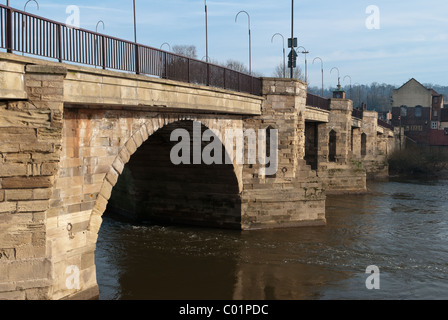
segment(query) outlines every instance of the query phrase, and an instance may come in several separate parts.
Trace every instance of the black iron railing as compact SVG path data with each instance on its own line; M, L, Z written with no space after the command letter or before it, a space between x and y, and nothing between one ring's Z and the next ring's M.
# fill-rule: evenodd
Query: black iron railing
M74 28L64 24L8 7L0 4L0 48L6 49L10 53L19 52L58 60L60 62L69 62L140 74L150 75L162 78L232 90L257 95L262 95L262 80L258 78L220 66L121 39L116 38L79 28Z
M363 119L363 111L359 109L353 109L352 113L352 117L359 119Z
M378 120L378 126L382 126L381 127L389 129L393 131L394 129L394 127L390 124L383 120L379 119Z
M329 110L330 108L330 99L327 99L316 95L310 94L312 93L307 93L306 105L309 106L322 109L325 110Z

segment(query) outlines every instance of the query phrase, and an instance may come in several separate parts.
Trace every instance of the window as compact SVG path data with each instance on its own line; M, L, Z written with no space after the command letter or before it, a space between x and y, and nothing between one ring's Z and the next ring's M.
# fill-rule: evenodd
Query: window
M416 106L415 109L415 117L421 117L422 115L422 106Z
M433 115L435 118L436 116L437 118L438 114L437 110L434 110Z
M405 117L407 116L407 106L403 106L405 105L401 106L400 107L400 116Z
M432 121L431 124L431 129L436 130L438 129L438 122L436 121Z

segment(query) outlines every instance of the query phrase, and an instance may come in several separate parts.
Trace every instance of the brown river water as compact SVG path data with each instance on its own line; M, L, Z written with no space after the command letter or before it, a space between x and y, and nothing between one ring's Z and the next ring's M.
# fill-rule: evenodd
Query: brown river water
M229 300L233 299L264 300L406 299L448 299L448 180L432 181L409 180L369 183L369 195L328 196L326 207L327 226L255 231L236 231L178 226L137 225L118 221L105 214L99 235L96 253L97 279L100 290L100 300ZM367 266L376 266L378 272L373 280L366 270ZM368 289L367 282L376 284L378 288Z

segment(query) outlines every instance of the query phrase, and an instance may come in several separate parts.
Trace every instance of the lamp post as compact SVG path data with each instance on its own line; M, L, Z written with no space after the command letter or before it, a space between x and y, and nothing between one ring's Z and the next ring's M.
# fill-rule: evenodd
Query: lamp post
M350 76L348 75L347 75L342 79L345 80L345 78L349 78L350 80L350 99L352 99L352 86L351 81L352 81Z
M330 75L334 69L338 72L338 85L337 87L339 91L341 87L340 83L340 79L339 70L337 67L333 67L330 71Z
M136 14L136 9L135 0L133 0L134 21L134 34L135 52L135 72L136 74L140 74L140 64L139 51L139 47L137 43L137 33Z
M96 28L96 33L98 33L98 27L100 23L103 25L103 31L105 29L105 25L103 21L101 20L100 19L97 23Z
M170 51L171 51L171 47L169 43L166 42L164 43L160 46L161 51L163 49L161 48L165 45L167 45L168 46Z
M356 83L352 85L357 86L357 90L358 102L358 108L362 107L361 106L361 85L358 83Z
M28 4L28 3L32 1L35 2L37 6L37 10L39 10L39 5L37 1L35 0L28 0L24 6L24 11L26 11L26 7ZM9 0L7 5L9 6Z
M278 35L282 37L283 41L283 77L286 78L286 71L285 54L285 47L284 36L282 34L278 33L277 33L273 35L271 39L271 43L273 43L273 40L276 35Z
M238 15L241 13L246 13L246 14L248 17L248 21L249 39L249 72L250 76L252 74L251 71L251 37L250 20L250 15L245 11L239 11L235 18L235 22L237 22Z
M295 52L294 51L294 0L292 0L291 5L291 53ZM293 59L291 59L290 70L290 78L293 79L293 72L294 66Z
M206 37L206 61L208 64L209 60L208 45L208 13L206 0L204 0L205 10L205 19Z
M36 3L37 7L37 10L39 10L39 5L37 1L35 0L29 0L25 3L24 8L24 12L26 12L26 8L28 4L28 3L32 1ZM22 20L23 29L25 29L26 22L26 18L27 17L23 16ZM22 55L24 55L24 50L25 52L24 45L24 37L22 37ZM9 7L9 0L7 4Z
M316 57L313 59L313 63L314 65L314 61L317 59L319 59L321 63L321 67L322 81L322 98L324 95L324 77L323 62L321 58L320 57Z
M103 21L101 20L99 20L96 25L96 29L95 42L95 69L97 65L97 60L96 58L98 50L98 27L100 23L101 23L103 27L103 31L105 29L105 25ZM104 48L103 49L104 51Z
M307 80L307 60L306 55L310 52L308 51L302 46L301 46L297 48L298 51L301 47L303 50L301 53L305 55L305 82L308 83Z
M137 34L136 17L136 9L135 0L133 0L133 4L134 20L134 42L137 43Z

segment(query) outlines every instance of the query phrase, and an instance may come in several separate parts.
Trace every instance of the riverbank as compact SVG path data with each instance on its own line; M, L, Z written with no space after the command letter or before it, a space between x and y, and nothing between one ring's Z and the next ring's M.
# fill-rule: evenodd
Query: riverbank
M389 173L390 177L394 177L407 178L411 177L416 178L441 179L448 179L448 148L422 147L413 147L395 151L388 159L389 165Z

